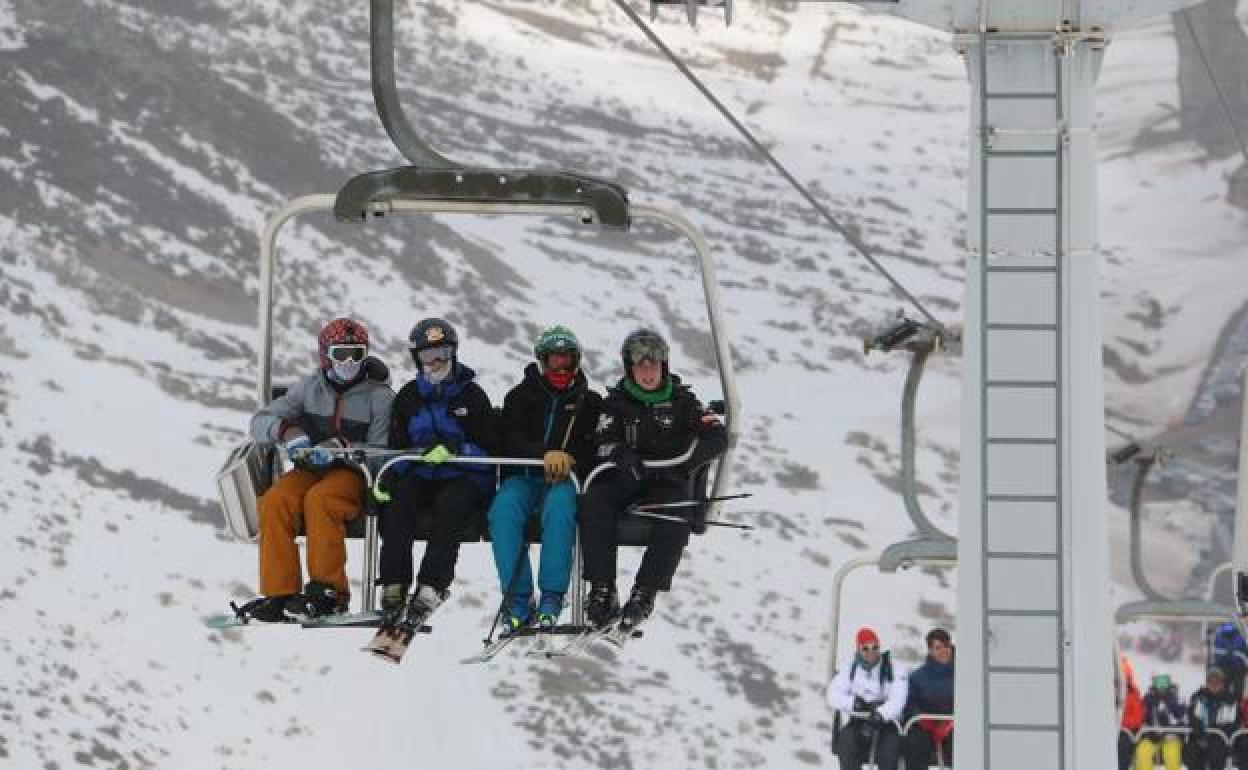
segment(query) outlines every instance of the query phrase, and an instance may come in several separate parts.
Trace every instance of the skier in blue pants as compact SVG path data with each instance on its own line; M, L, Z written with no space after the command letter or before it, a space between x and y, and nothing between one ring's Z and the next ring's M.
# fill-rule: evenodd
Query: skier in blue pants
M580 368L581 348L575 335L566 327L554 326L542 331L535 345L536 362L526 366L524 380L505 396L501 426L504 455L542 459L544 467L505 469L506 475L489 510L488 519L495 561L504 598L504 621L510 633L536 622L542 627L556 626L569 585L575 538L577 505L576 491L569 477L574 467L589 469L593 464L593 439L602 398L590 389ZM532 571L527 554L526 529L530 517L537 512L541 519L541 552L537 583L541 600L534 604Z

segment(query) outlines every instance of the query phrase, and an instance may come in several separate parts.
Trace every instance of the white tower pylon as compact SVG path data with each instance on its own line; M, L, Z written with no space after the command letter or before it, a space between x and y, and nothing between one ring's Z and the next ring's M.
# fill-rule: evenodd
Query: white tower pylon
M956 48L966 56L972 90L967 293L965 304L961 510L959 517L955 766L988 770L1100 770L1116 766L1113 639L1103 429L1103 379L1096 218L1095 84L1108 35L1146 17L1188 6L1193 0L901 0L886 6L895 14L954 33Z

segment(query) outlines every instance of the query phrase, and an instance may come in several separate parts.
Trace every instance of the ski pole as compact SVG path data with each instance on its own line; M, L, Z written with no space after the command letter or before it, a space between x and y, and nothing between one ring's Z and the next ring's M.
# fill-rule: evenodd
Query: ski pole
M639 509L635 507L631 507L625 510L626 515L627 514L681 523L690 524L689 520L684 517L675 515L655 513ZM751 530L755 527L751 525L736 524L712 520L709 520L705 523L709 526L715 526Z
M630 510L646 510L696 506L708 503L712 503L744 498L751 497L753 493L741 493L737 494L706 498L703 500L694 500L660 503L638 503L630 506Z

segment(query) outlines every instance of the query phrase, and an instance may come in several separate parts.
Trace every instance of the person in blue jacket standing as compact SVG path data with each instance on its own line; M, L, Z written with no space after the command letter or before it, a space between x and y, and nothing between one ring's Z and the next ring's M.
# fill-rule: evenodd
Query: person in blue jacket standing
M525 368L523 381L506 395L500 424L504 456L541 459L544 467L504 469L504 478L487 515L495 561L504 598L503 619L509 633L534 622L545 628L556 626L570 581L575 539L577 504L575 487L569 477L573 469L590 469L594 463L593 440L602 398L590 388L580 367L581 346L573 331L560 325L542 330L534 346L536 361ZM541 598L534 607L532 572L526 546L525 526L535 512L541 516L541 549L537 584Z
M389 501L382 509L379 527L382 540L379 565L383 612L402 610L413 575L413 545L422 528L422 520L432 516L432 525L411 600L431 613L448 595L463 534L479 532L479 521L494 487L495 469L490 465L445 464L451 457L483 457L497 454L497 420L488 396L474 380L475 372L457 360L458 338L453 326L440 318L428 318L417 323L409 337L409 346L419 374L396 395L391 416L388 446L423 454L422 461L401 464L383 480Z

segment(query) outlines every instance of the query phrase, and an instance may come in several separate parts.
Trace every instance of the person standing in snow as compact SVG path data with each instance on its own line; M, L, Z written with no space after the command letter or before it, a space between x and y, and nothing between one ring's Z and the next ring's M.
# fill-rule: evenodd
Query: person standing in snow
M908 691L904 715L907 721L919 714L954 715L954 650L950 635L944 629L934 628L925 637L928 654L925 662L908 676ZM954 724L951 720L919 719L908 730L903 742L903 753L907 770L918 770L929 767L929 759L937 747L944 766L952 761Z
M596 457L616 466L605 472L586 490L580 513L585 577L592 585L586 611L590 624L601 628L619 616L620 628L635 628L652 613L657 592L668 590L691 532L705 532L705 518L695 510L689 521L652 520L651 535L628 602L620 611L615 585L617 566L617 520L632 502L688 502L694 493L692 479L697 472L725 451L729 439L719 417L705 409L696 396L669 368L669 347L661 335L647 328L631 332L620 347L625 376L608 392L595 431ZM666 460L682 455L696 438L698 445L691 458L679 467L648 472L642 464L647 460Z
M570 581L576 530L577 492L569 477L574 468L592 468L594 432L603 399L590 388L580 368L581 346L573 331L560 325L542 330L533 348L537 362L526 366L523 381L505 396L501 422L502 453L509 457L543 459L543 468L503 469L504 478L488 513L492 547L505 605L504 621L510 633L536 620L544 628L556 626ZM540 600L533 607L533 578L526 547L525 526L534 513L540 514L542 544L538 577Z
M418 321L409 336L409 347L419 374L401 389L395 399L389 428L389 447L423 454L422 461L396 464L382 481L384 502L378 527L382 538L379 565L383 612L392 613L403 609L413 578L413 545L419 533L422 518L432 516L433 523L411 599L430 613L448 597L463 533L475 533L495 483L495 467L487 465L445 464L451 457L482 457L496 454L498 443L497 420L488 395L474 380L475 372L457 359L458 338L453 326L438 317Z
M376 448L386 447L393 392L388 384L389 371L379 359L369 356L369 334L363 323L340 317L325 324L318 336L319 369L293 386L286 393L261 409L253 418L249 429L255 441L280 443L295 461L295 468L280 478L258 501L260 593L264 596L242 609L251 617L268 623L299 620L345 611L349 602L346 566L345 524L360 513L365 489L362 475L322 448L326 446L364 445ZM309 582L301 589L301 567L296 539L301 521L306 537Z
M829 706L838 711L841 721L848 720L834 736L834 746L842 770L861 770L863 763L874 757L878 770L897 770L900 752L900 737L896 721L901 717L908 694L908 673L904 665L893 661L890 653L881 649L879 637L873 629L864 626L856 632L854 656L842 665L828 687L826 697Z

